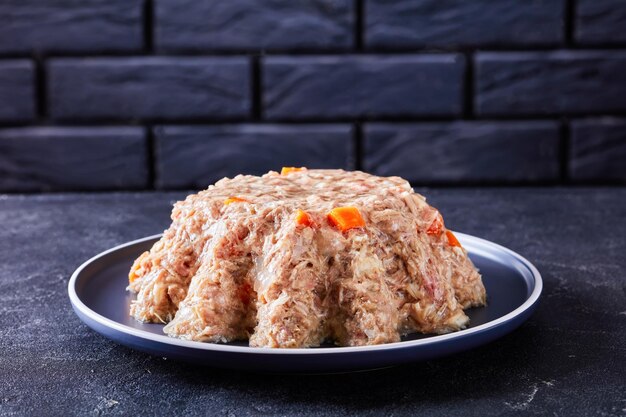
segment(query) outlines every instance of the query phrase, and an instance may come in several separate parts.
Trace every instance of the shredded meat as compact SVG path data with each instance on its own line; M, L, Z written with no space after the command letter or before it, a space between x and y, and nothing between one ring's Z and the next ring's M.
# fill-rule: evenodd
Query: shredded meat
M302 170L282 175L272 171L260 177L240 175L232 179L224 179L174 206L171 226L149 252L142 254L133 265L129 290L137 294L129 314L141 321L167 323L164 330L168 335L190 340L220 342L248 339L251 346L288 348L317 346L327 340L343 346L369 345L399 341L401 335L413 332L444 333L463 329L469 320L463 309L486 304L486 294L480 275L462 247L451 242L440 214L399 177L379 177L360 172L337 170ZM366 225L341 231L326 218L330 210L343 206L357 207ZM295 220L298 209L308 214L306 225Z

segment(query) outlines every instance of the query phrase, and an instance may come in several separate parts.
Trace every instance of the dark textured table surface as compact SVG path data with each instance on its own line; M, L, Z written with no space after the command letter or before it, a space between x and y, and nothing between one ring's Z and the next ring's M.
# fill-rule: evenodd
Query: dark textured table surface
M104 414L147 415L393 415L482 416L526 414L546 416L626 416L626 188L527 189L489 189L424 189L431 203L440 208L451 228L496 241L526 256L542 272L546 286L537 312L520 329L493 343L452 357L379 371L353 374L305 376L263 375L204 368L154 357L122 347L96 334L80 322L71 309L66 289L69 276L83 261L101 251L126 241L160 232L169 225L170 204L184 193L93 194L89 195L0 196L0 415L97 415Z

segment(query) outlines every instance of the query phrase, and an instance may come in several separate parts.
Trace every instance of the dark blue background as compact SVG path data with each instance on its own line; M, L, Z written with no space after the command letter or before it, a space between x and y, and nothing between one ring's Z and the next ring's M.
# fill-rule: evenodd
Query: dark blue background
M416 184L622 184L626 182L626 4L624 0L309 0L7 0L0 2L0 192L136 189L176 189L203 187L226 175L260 173L286 165L355 168L382 175L402 175Z

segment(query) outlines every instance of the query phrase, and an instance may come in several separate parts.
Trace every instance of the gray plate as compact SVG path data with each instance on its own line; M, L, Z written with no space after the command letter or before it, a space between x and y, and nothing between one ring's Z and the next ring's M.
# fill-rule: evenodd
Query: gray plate
M488 241L460 233L455 233L482 274L488 295L488 306L467 311L471 321L468 329L444 335L409 335L400 342L374 346L352 347L326 346L308 349L273 349L248 347L247 343L216 344L186 341L168 337L162 333L163 325L141 323L131 318L128 313L133 295L126 291L128 272L135 258L150 248L160 235L144 238L121 245L104 252L87 261L76 270L69 281L68 292L74 310L81 320L98 333L126 346L156 355L210 366L272 372L341 372L386 367L408 362L436 358L472 348L487 343L512 331L527 319L534 309L542 290L542 279L536 268L528 261L513 251Z

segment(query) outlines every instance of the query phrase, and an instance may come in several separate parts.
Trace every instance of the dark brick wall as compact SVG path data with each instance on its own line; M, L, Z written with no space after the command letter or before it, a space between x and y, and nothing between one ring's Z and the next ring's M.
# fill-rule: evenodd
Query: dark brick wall
M219 178L243 172L257 174L286 165L361 169L382 175L403 175L416 185L431 184L626 184L626 1L622 0L170 0L8 0L0 2L0 192L25 192L69 190L176 189L204 187Z

